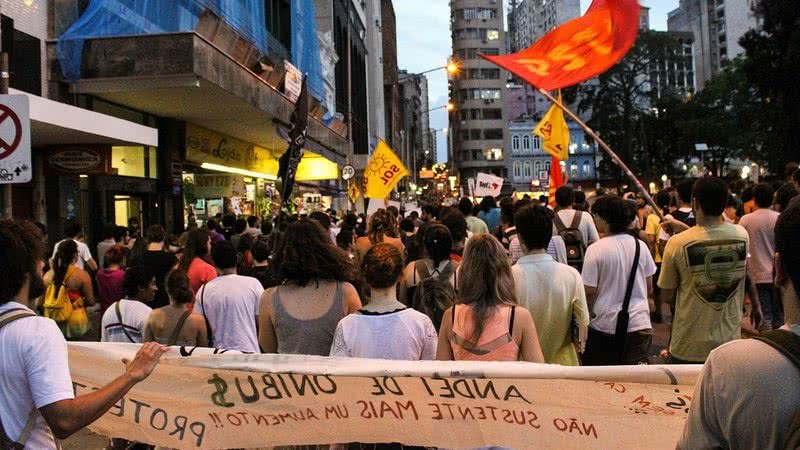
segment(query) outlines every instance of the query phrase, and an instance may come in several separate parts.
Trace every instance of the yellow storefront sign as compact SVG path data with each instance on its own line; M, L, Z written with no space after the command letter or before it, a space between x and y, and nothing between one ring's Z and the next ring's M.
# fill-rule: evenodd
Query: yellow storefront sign
M274 150L252 144L187 122L186 129L186 157L187 161L199 164L207 163L259 173L271 177L277 176L279 166L278 159L286 148ZM298 169L296 181L317 181L338 179L338 168L337 164L316 153L306 151ZM287 146L284 141L278 140L282 145Z

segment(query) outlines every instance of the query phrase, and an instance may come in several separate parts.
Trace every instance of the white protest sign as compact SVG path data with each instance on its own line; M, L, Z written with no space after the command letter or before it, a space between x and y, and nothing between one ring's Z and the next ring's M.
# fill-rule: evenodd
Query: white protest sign
M32 177L31 146L29 107L29 98L25 95L0 95L0 184L6 184L25 183L31 181Z
M473 198L475 197L475 185L476 181L475 178L469 178L468 181L468 188L470 197Z
M196 349L192 357L184 357L173 347L147 380L137 385L89 428L96 433L172 448L244 448L315 444L397 442L407 445L452 448L471 448L490 445L517 448L585 449L590 448L642 448L644 435L647 449L674 449L685 423L695 382L702 366L567 367L526 363L363 360L286 355L209 355L208 349ZM132 359L139 346L134 344L69 343L69 364L77 396L106 384L123 372L122 358Z
M479 173L477 175L476 185L474 195L478 197L482 197L491 196L496 197L500 195L504 180L502 177L497 177L491 174Z

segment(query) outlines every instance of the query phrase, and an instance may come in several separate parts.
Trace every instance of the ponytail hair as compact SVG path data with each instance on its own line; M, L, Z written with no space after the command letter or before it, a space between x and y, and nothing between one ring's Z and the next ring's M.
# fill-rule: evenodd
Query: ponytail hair
M438 267L441 262L449 260L452 249L453 242L451 234L446 226L439 224L435 224L426 229L424 233L423 239L427 257L434 261L434 270Z
M54 276L53 283L56 287L60 287L63 283L70 265L72 265L78 252L78 246L74 240L68 239L59 244L54 258L53 265Z

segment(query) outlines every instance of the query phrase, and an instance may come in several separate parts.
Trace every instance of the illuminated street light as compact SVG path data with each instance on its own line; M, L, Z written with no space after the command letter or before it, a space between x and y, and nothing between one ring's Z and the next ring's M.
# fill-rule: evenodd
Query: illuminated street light
M452 102L448 102L446 106L446 110L449 112L452 112L456 109L456 105Z
M460 67L456 61L450 60L446 66L445 65L445 70L446 70L448 74L452 76L458 74L459 70L460 72Z

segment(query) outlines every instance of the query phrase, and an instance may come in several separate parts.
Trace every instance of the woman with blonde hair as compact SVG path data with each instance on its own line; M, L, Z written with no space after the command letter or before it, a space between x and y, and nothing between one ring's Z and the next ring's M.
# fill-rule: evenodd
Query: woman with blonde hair
M543 363L544 358L539 342L533 318L527 309L518 306L510 263L504 248L494 236L487 234L478 234L468 241L459 271L459 293L456 304L445 312L440 329L437 360L523 361Z
M357 239L354 249L354 254L356 258L357 267L360 267L361 262L369 249L373 246L382 243L386 243L395 247L403 254L405 254L405 247L401 239L397 238L397 233L398 225L396 219L390 212L385 209L379 209L370 217L367 236L361 237Z

